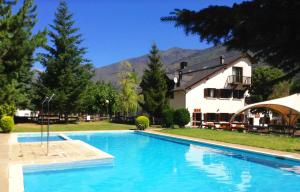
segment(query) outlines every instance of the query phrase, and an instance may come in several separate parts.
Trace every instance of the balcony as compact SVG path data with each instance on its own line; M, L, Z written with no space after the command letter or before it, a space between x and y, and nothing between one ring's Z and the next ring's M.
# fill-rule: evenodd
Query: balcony
M250 86L251 84L251 77L244 76L234 75L230 75L232 76L228 76L227 83L229 85L237 85Z

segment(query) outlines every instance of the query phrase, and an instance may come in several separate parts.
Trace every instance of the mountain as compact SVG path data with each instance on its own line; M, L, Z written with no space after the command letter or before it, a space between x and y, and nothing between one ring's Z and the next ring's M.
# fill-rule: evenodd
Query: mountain
M144 55L139 57L128 59L112 64L99 68L98 67L95 71L95 75L93 79L93 80L98 81L104 81L109 82L116 83L118 78L118 73L120 70L120 66L122 62L127 61L132 64L133 69L138 73L139 77L141 77L147 65L148 61L148 55ZM186 49L176 48L172 48L165 51L161 51L160 55L163 62L166 68L171 64L178 60L192 55L200 51L198 50Z
M228 52L225 47L221 46L217 46L210 48L201 50L197 50L177 48L172 48L161 52L161 58L168 73L174 73L179 67L182 61L188 62L188 68L192 68L190 69L201 67L207 61L218 58ZM130 62L133 68L137 73L139 77L142 77L144 71L147 65L148 59L147 55L145 55L138 57L124 60L104 67L98 68L95 71L95 75L93 80L97 81L101 81L112 82L113 84L117 83L118 79L118 73L120 70L120 66L121 62L126 61Z

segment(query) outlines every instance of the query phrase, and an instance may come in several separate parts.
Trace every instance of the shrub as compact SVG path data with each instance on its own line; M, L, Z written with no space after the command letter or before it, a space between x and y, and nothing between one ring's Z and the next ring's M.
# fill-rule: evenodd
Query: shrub
M150 124L149 118L145 116L140 116L136 118L135 121L137 128L137 129L142 130L143 130L149 127L149 122Z
M14 121L12 117L10 116L5 116L1 118L0 123L0 127L4 133L8 133L11 132L14 125Z
M164 110L162 114L163 118L163 126L168 128L173 127L174 123L174 110L172 109L168 109Z
M179 109L177 109L174 113L174 119L175 125L176 123L179 127L183 127L190 122L190 114L188 110L183 108Z
M13 116L15 114L16 110L15 106L13 105L3 104L5 105L0 105L0 118L6 115L11 116Z

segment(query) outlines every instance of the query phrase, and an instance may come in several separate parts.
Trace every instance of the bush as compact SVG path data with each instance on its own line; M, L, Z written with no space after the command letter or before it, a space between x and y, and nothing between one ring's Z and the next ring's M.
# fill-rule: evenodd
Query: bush
M137 117L135 121L137 128L137 129L142 130L143 130L149 127L149 122L150 124L149 118L145 116L141 116Z
M190 114L188 110L183 108L181 109L177 109L174 113L174 119L175 125L176 123L179 127L183 127L190 122Z
M16 111L16 109L14 105L3 104L5 105L0 105L0 118L7 115L10 116L14 116L14 115Z
M174 123L174 110L172 109L168 109L164 110L162 114L163 118L163 126L167 128L173 127Z
M5 116L1 118L0 123L0 127L4 133L8 133L11 132L14 125L14 121L12 117L10 116Z

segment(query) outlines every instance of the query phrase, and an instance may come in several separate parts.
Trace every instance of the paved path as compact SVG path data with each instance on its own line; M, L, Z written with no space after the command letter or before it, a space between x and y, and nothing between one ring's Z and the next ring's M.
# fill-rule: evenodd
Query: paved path
M0 134L0 191L3 192L7 192L8 190L8 173L9 155L9 145L10 135L8 134Z

